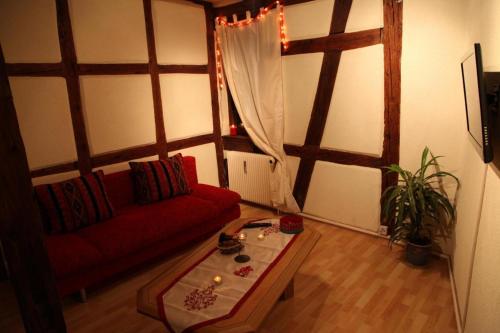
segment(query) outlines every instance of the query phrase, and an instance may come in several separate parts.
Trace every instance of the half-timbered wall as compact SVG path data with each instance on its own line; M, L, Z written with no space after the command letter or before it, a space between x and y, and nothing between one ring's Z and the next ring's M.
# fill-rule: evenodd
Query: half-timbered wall
M222 160L218 104L212 88L215 84L210 70L213 66L213 44L211 6L180 0L7 0L0 2L0 40L8 66L9 79L34 183L59 180L100 168L110 172L128 168L127 161L134 159L150 159L178 152L194 155L198 159L200 181L216 185L223 183Z
M284 140L295 196L304 213L334 222L338 222L373 232L377 232L380 222L380 199L382 191L394 180L383 176L380 167L399 160L399 99L401 36L401 4L391 0L330 0L296 1L284 1L288 36L291 42L288 50L282 52L282 67L284 84L285 112L285 127ZM237 139L225 138L225 149L246 149ZM216 10L227 15L243 7L237 4ZM246 1L248 8L253 10L251 2Z

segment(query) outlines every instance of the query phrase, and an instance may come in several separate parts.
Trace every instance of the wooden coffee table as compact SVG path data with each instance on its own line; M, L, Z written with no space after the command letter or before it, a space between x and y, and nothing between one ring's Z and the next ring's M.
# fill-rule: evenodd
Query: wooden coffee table
M265 277L234 315L231 317L200 328L195 332L249 332L256 331L278 299L285 299L293 296L293 277L320 237L319 233L305 224L304 230L296 239L280 260ZM191 266L217 245L218 239L218 233L192 251L167 270L143 287L138 291L137 304L138 311L160 321L157 304L157 295L179 275ZM222 231L228 233L234 233L244 224L253 219L238 219L227 225Z

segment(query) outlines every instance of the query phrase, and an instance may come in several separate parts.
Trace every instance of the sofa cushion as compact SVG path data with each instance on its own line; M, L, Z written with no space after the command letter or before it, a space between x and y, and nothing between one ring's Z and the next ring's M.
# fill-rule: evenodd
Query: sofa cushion
M41 185L36 186L35 190L42 213L44 222L44 229L46 233L52 234L70 232L89 225L109 219L114 215L114 210L108 198L103 181L103 173L101 169L99 171L58 183Z
M173 235L197 224L207 223L215 218L217 214L217 209L213 203L190 195L186 195L162 201L145 206L135 205L122 210L116 217L102 224L98 224L81 230L78 234L93 245L108 259L115 259L126 255Z
M167 159L161 159L156 161L138 162L128 162L131 168L134 181L134 191L137 202L143 204L159 201L183 194L188 194L190 191L189 183L184 172L182 154L178 154Z
M92 245L80 237L74 234L62 234L58 235L48 235L45 239L46 247L51 264L55 273L56 277L60 277L84 270L93 266L101 264L104 260L102 254Z
M241 196L237 193L233 191L204 184L197 184L193 186L193 190L192 195L199 198L212 202L217 208L218 214L237 205L241 201Z

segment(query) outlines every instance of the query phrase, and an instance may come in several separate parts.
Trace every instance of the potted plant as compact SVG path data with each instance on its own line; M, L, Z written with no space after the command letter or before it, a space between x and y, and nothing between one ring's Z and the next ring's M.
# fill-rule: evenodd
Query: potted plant
M390 247L395 242L406 241L406 258L412 264L421 266L427 263L433 244L440 238L445 240L451 237L455 221L455 210L443 186L443 179L449 177L455 181L458 189L459 181L457 177L448 172L440 171L437 160L442 156L433 156L428 147L423 150L421 161L421 166L415 173L402 169L399 165L393 164L386 168L388 173L395 173L399 176L398 184L387 188L382 195L382 207L383 219L392 229L389 241ZM434 172L429 171L430 167L434 167Z

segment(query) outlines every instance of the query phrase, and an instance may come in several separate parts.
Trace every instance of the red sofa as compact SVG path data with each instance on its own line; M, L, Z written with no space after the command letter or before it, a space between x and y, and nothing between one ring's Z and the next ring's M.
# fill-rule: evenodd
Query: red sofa
M140 265L165 257L194 242L207 238L229 222L240 216L239 202L241 198L237 193L224 189L198 183L196 172L196 163L194 157L184 157L184 169L193 192L188 195L183 195L166 200L146 205L138 205L134 203L133 184L129 170L105 175L104 180L107 192L116 212L116 216L109 220L79 230L73 233L52 235L47 235L45 239L50 260L54 270L58 289L62 297L82 289L93 286Z

